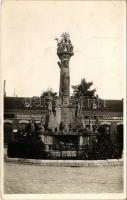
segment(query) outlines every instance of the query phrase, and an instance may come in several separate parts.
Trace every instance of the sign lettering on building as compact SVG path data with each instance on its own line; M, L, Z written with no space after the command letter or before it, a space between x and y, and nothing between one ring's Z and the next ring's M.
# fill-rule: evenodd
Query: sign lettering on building
M93 108L91 109L95 110L99 108L106 107L106 101L102 99L88 99L82 98L79 100L75 99L71 99L72 105L76 107L77 102L78 100L78 102L82 108ZM47 108L48 104L47 100L46 98L38 97L35 97L31 98L24 98L23 101L24 107L29 108ZM68 105L69 103L67 98L64 98L63 101L64 101L64 105Z

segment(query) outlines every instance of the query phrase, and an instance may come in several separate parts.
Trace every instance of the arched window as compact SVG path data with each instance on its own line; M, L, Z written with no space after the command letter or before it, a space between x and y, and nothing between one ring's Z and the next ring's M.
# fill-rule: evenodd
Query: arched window
M111 123L109 122L101 122L101 126L104 128L105 132L106 135L110 136L110 129Z
M28 120L20 120L19 123L19 130L22 130L20 131L25 130L26 127L29 122Z

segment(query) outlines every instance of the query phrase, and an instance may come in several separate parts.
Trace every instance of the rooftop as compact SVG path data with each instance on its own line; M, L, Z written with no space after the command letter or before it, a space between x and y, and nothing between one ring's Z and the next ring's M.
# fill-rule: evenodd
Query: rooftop
M7 110L17 109L26 110L47 110L47 107L46 102L42 97L41 102L39 98L40 97L35 97L31 98L27 97L4 97L4 109ZM123 100L111 100L107 99L107 100L100 99L98 100L90 100L88 103L88 100L84 102L82 109L84 111L100 111L117 112L123 112Z

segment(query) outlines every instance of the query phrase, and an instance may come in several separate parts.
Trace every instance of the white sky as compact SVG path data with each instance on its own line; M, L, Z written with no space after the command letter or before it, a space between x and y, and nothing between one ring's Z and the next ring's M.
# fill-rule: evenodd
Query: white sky
M86 78L87 81L93 81L94 85L100 97L108 99L121 99L124 95L125 65L125 9L126 3L123 1L70 1L60 1L62 2L54 1L5 1L2 5L2 78L6 80L6 94L12 96L14 92L14 88L18 96L39 96L43 90L51 87L53 90L58 92L59 88L59 68L57 64L58 58L56 54L57 43L54 39L55 37L59 37L62 32L68 32L71 36L71 40L74 47L74 51L75 55L71 58L70 65L70 71L71 85L78 84L82 78Z

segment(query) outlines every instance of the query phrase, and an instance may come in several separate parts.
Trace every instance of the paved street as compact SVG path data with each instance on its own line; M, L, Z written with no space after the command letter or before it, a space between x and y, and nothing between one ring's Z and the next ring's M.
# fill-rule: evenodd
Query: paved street
M123 186L122 179L123 173L122 166L110 166L100 167L102 166L94 167L67 167L39 166L5 162L5 194L26 193L81 193L91 193L98 192L96 193L103 192L110 193L119 192L123 192Z

